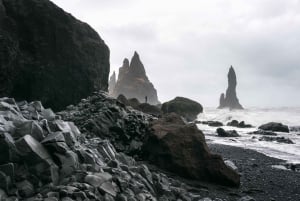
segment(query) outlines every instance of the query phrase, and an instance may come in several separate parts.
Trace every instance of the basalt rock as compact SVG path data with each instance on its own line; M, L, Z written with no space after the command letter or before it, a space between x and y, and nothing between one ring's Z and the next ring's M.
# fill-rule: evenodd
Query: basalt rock
M259 129L267 131L281 132L285 132L289 133L289 128L288 126L281 123L271 122L269 122L269 123L261 125L260 127L259 125Z
M143 148L145 156L148 160L162 168L166 169L184 177L201 180L205 180L232 186L238 186L240 181L240 176L232 169L226 166L221 156L212 154L209 151L203 133L199 130L197 128L195 124L186 124L178 114L171 113L153 122L152 125L153 132L152 132Z
M146 74L145 68L144 67L137 52L135 52L131 60L130 65L128 59L124 59L123 66L119 70L118 79L114 88L111 94L113 97L117 97L121 94L125 95L128 99L132 98L136 98L141 103L146 102L153 105L160 104L157 96L157 92L153 85L150 81Z
M237 83L236 74L232 66L231 66L229 70L228 77L228 87L226 91L226 95L224 95L224 93L221 94L220 99L219 109L225 108L234 109L243 109L242 105L240 104L236 94L236 89Z
M234 130L225 131L223 128L218 128L216 131L218 135L218 136L223 137L239 137L239 134Z
M192 121L196 119L198 114L204 111L202 105L197 102L187 98L181 97L176 97L176 98L168 102L163 103L161 109L162 110L164 114L173 113L173 112L183 117L188 121Z
M0 97L5 96L13 97L17 100L40 100L47 106L55 110L59 110L70 104L76 103L96 90L107 90L108 85L109 65L109 49L97 33L87 24L76 19L48 0L0 0L0 70L1 74L0 79Z
M86 134L88 127L80 127L84 133L81 133L74 123L61 120L60 116L54 113L55 118L48 121L43 115L45 110L40 102L25 103L21 102L17 104L13 99L5 98L0 98L0 104L7 107L0 107L0 160L0 200L43 200L47 201L98 200L175 200L179 197L185 200L191 200L196 197L202 198L201 193L181 181L172 178L156 170L150 170L141 162L137 163L133 158L123 153L118 153L110 141L101 139L95 136L87 139ZM137 122L142 120L142 113L126 109L117 101L106 96L98 94L81 102L78 111L74 110L75 106L70 106L69 111L80 120L79 117L86 118L102 119L101 113L108 115L106 121L110 119L114 125L119 123L122 129L132 129L132 131L123 132L129 135L136 133L131 140L137 141L142 133L138 131ZM16 129L23 127L27 134L20 133L12 137ZM128 117L123 120L116 118L119 111L119 118ZM35 131L38 124L42 130ZM41 142L37 141L37 136L41 137ZM110 140L114 141L119 139L111 137ZM132 120L135 124L125 123ZM90 110L81 110L90 106ZM42 131L42 135L37 135L40 131ZM18 124L12 124L18 120ZM90 111L95 114L86 113Z

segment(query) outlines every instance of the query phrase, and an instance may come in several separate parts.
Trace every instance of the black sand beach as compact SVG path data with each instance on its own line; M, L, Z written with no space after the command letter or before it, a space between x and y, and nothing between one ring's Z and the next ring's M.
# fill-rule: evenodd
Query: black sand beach
M252 150L229 146L214 144L208 144L210 149L213 153L217 153L223 156L224 160L231 160L238 167L238 171L241 175L241 186L237 189L229 189L223 188L219 190L213 190L209 186L210 197L214 197L225 198L229 200L235 200L240 197L248 195L254 198L258 201L300 201L300 172L296 172L288 170L284 170L273 168L272 165L278 165L284 163L284 161L274 158L269 157L265 155Z

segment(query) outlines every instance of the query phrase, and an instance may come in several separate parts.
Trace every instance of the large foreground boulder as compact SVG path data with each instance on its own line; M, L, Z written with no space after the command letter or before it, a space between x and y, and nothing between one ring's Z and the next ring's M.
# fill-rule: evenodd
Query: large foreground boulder
M109 49L97 33L88 25L76 19L48 0L0 0L0 70L1 74L0 79L0 97L5 96L13 97L18 100L40 100L47 106L55 110L59 110L70 104L76 103L96 90L107 90L108 86L109 64Z
M289 133L289 129L288 126L281 123L271 122L269 122L269 123L261 125L260 127L259 125L259 129L267 131L281 132L285 132Z
M152 124L153 131L148 140L144 146L145 157L150 161L156 164L160 167L168 170L184 177L200 180L205 180L231 186L239 186L240 182L240 176L234 170L227 166L225 164L221 156L212 154L209 151L203 133L199 130L197 128L195 124L186 124L179 115L174 113L167 115L162 118L155 121Z
M192 121L196 119L198 114L204 111L202 105L197 102L187 98L181 97L176 97L176 98L168 102L163 103L161 108L163 112L163 113L167 114L168 113L173 113L173 112L178 114L185 118L188 121Z

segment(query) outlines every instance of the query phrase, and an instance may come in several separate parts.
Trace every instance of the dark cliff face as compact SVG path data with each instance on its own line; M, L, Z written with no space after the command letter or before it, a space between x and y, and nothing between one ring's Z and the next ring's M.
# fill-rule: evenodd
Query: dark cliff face
M0 96L10 96L20 100L40 100L44 102L47 107L51 107L56 110L61 109L70 104L76 103L96 90L107 90L108 86L109 64L109 49L97 33L88 25L76 19L72 16L64 11L48 0L0 0L0 67L1 77Z
M237 83L236 74L232 66L231 66L229 70L228 77L228 87L226 91L226 96L222 93L220 97L220 104L218 108L222 108L239 109L243 109L242 105L239 102L239 101L237 97L236 90Z
M146 74L144 66L141 61L139 56L137 52L135 52L131 60L130 65L128 59L124 59L123 66L119 69L119 73L117 82L114 89L111 94L112 96L117 97L122 94L127 98L137 98L141 103L145 103L145 98L147 95L147 102L154 105L159 104L158 98L157 96L157 92L153 85L149 80Z

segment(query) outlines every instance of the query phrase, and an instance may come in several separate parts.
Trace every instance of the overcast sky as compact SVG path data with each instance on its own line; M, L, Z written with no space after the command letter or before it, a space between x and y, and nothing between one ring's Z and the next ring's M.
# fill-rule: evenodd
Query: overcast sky
M241 103L244 107L257 106L300 106L300 0L147 0L52 0L59 6L79 19L91 25L105 41L111 52L111 71L116 70L121 66L124 57L131 58L135 50L139 53L149 78L157 89L159 98L163 102L178 96L183 96L197 100L205 106L218 106L220 92L225 92L227 85L227 71L232 64L237 74L238 84L237 93Z

